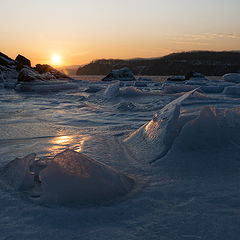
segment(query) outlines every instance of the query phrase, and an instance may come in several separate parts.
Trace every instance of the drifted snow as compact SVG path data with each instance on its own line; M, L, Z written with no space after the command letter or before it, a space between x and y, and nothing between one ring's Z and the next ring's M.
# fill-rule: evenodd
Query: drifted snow
M82 203L89 203L112 199L125 194L131 190L133 183L132 179L112 168L106 165L92 159L81 153L75 152L71 150L67 150L57 155L56 155L52 162L40 173L40 179L42 183L42 187L43 193L42 197L46 203L65 204L69 204L73 203L77 204Z
M230 169L232 171L239 160L240 124L240 108L218 109L212 106L208 106L203 108L202 107L200 114L193 119L185 124L176 138L170 150L161 160L177 168L178 174L183 170L186 174L207 174L209 171L215 174L222 173Z
M194 89L178 98L168 104L158 112L150 122L145 124L137 130L131 134L123 141L131 156L133 156L136 160L146 162L152 162L166 154L168 150L173 142L177 134L177 125L180 112L180 107L181 103L197 90Z

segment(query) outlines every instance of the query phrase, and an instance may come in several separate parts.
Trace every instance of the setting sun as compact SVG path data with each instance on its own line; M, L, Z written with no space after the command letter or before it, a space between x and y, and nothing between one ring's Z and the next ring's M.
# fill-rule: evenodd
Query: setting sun
M51 63L54 65L60 65L61 64L61 60L62 60L60 55L54 54L51 59Z

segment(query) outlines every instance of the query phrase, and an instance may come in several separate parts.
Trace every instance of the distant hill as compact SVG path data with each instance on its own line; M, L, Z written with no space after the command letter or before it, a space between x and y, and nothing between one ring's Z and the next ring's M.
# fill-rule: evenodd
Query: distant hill
M109 73L113 69L118 69L124 67L130 68L135 75L185 75L187 72L192 71L199 72L209 76L220 76L227 73L232 72L240 72L240 51L225 51L221 52L207 51L192 51L190 52L174 53L163 57L147 59L141 58L125 60L119 59L105 59L95 60L88 64L79 67L77 71L77 75L105 75Z

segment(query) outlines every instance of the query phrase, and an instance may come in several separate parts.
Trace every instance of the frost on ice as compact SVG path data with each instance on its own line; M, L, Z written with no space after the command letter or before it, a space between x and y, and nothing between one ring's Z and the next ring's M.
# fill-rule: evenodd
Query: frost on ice
M65 151L55 156L53 160L40 174L40 179L42 183L43 198L45 202L49 203L62 204L89 203L112 199L118 196L128 193L131 189L134 181L125 175L110 167L97 161L96 161L81 153L76 152L72 150L65 150Z
M159 113L156 113L154 117L150 122L145 124L129 136L123 141L131 156L138 160L145 162L152 162L157 159L165 155L171 146L177 134L177 125L180 112L180 104L194 92L197 90L195 89L186 93L180 97L171 102L161 109Z

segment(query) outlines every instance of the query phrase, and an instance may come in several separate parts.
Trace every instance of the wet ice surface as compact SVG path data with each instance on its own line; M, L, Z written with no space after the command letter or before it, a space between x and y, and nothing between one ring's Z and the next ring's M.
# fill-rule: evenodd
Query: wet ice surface
M25 93L0 88L0 167L4 166L16 157L23 157L33 152L39 157L52 156L68 148L81 152L134 178L136 183L132 192L113 201L102 204L75 207L47 206L41 205L34 199L29 199L23 191L8 191L0 181L0 239L139 239L239 239L240 211L239 199L240 195L239 162L240 145L239 134L238 115L239 110L226 114L227 109L239 107L240 96L213 92L207 93L201 89L182 103L179 123L183 127L166 155L161 159L153 164L146 163L131 156L122 142L130 134L149 121L168 103L180 96L181 92L163 93L161 83L147 83L147 87L134 89L127 86L121 87L118 94L103 94L109 83L93 82L79 82L79 89L47 94ZM96 93L86 93L85 90L92 85L104 89ZM222 82L218 83L213 82L208 86L220 86L227 87L236 85ZM205 106L214 106L201 111Z

